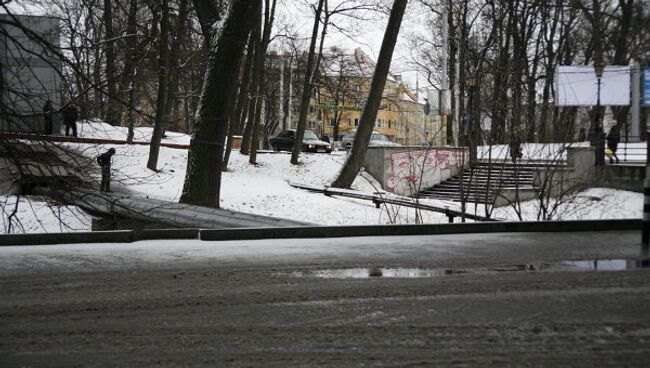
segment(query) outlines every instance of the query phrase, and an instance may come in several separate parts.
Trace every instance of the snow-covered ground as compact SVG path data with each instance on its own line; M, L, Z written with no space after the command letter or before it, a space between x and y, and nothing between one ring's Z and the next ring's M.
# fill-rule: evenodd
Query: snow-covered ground
M291 187L287 181L320 186L328 185L336 176L346 158L344 151L331 154L301 154L301 165L295 166L289 163L290 155L286 153L260 153L257 157L258 165L250 165L247 157L233 150L228 171L222 174L221 207L237 211L292 219L324 225L357 224L416 223L415 209L389 205L377 210L372 202L340 197L330 197ZM177 201L182 191L188 150L161 147L157 173L146 169L149 147L140 145L114 145L117 152L113 160L114 175L118 183L113 184L113 189L130 191L158 199ZM88 231L91 227L91 217L77 208L47 204L37 197L22 198L16 207L16 196L0 196L4 233L9 231L8 215L15 211L10 232L26 232L30 233L49 232ZM555 219L641 218L643 197L641 193L599 188L592 188L577 195L572 203L563 204L557 212ZM125 139L127 128L111 126L98 121L79 123L80 136L113 139ZM362 173L353 184L353 189L366 193L375 193L380 186L368 175ZM539 206L536 201L522 203L521 215L524 220L536 220ZM423 223L447 223L446 215L440 213L423 211L418 216ZM106 150L109 146L69 144L73 148L78 148L90 157ZM520 219L512 207L494 209L493 217L516 220ZM189 137L184 134L168 132L164 142L189 144ZM135 141L149 141L152 128L136 128ZM427 204L443 207L458 208L458 203L436 200L422 200ZM550 152L530 145L524 149L532 159L538 152ZM482 214L483 206L478 206L476 212ZM468 210L474 214L475 210L472 204ZM503 151L501 146L492 149Z

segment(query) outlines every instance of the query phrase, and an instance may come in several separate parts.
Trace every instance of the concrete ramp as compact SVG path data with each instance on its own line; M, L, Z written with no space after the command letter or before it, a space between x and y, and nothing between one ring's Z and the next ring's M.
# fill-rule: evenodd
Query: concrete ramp
M154 199L122 193L110 193L90 191L76 191L72 192L56 191L51 194L62 202L73 204L94 215L109 218L117 216L138 221L157 223L179 228L221 229L228 228L281 227L291 227L313 225L309 223L232 211L206 207L183 204Z

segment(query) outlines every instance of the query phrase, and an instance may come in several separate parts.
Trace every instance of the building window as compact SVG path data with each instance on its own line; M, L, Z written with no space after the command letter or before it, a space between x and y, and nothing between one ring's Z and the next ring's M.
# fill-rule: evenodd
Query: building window
M359 126L359 120L360 119L356 118L354 120L354 126L357 127Z
M335 118L330 118L329 121L329 126L331 127L335 126L336 120Z

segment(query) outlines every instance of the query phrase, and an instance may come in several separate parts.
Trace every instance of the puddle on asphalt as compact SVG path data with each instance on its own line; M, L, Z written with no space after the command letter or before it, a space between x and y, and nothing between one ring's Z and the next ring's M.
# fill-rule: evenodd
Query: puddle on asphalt
M312 277L321 278L344 279L351 278L355 279L364 278L426 278L439 277L456 273L466 272L464 271L457 271L446 269L430 269L408 268L352 268L348 269L331 269L311 271L301 272L295 272L291 275L295 277Z
M332 269L292 272L290 276L301 278L305 277L331 279L360 279L383 278L430 278L441 277L459 274L491 274L507 272L563 271L619 271L643 269L650 269L650 259L608 259L606 260L574 260L549 263L510 265L500 267L467 269L439 269L409 268L360 268Z
M586 271L619 271L641 269L650 269L650 259L633 260L619 259L613 259L611 260L598 260L586 261L582 260L578 261L567 261L561 262L563 269Z

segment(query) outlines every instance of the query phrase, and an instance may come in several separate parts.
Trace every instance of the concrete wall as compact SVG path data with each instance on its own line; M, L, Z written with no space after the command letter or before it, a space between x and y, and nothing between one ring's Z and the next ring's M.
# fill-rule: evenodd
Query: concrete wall
M571 177L577 180L581 180L586 183L593 181L596 172L595 167L595 147L566 147L567 153L566 155L567 165L572 171Z
M595 147L567 147L566 160L566 166L561 161L538 169L534 177L535 188L529 189L505 189L501 191L495 200L494 206L499 207L509 205L509 204L531 200L538 198L541 188L552 197L564 196L568 194L585 188L593 184L596 180L595 159Z
M419 147L375 147L369 148L364 165L366 171L379 181L383 189L401 195L411 195L422 189L433 186L459 173L464 167L468 167L469 150L461 148L437 147L425 148Z
M597 170L595 166L595 148L591 147L572 147L567 149L567 164L571 169L571 175L570 179L576 181L580 180L587 185L593 185L637 192L643 192L643 182L645 178L645 166L642 164L634 164L606 165Z
M610 188L625 190L643 193L646 167L642 165L608 165L603 168L603 173L600 185Z

